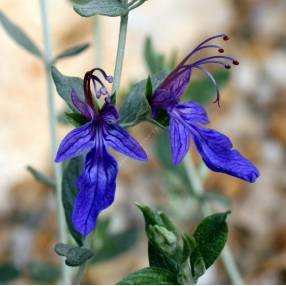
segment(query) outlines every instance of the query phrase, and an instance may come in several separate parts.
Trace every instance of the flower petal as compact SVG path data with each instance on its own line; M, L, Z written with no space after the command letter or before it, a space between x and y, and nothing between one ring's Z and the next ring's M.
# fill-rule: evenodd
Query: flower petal
M117 163L113 157L108 152L104 145L99 148L93 148L87 155L85 162L84 171L77 181L77 185L79 189L79 192L75 201L72 217L72 219L75 229L80 232L83 236L87 236L96 226L96 221L99 214L113 203L115 195L116 183L116 179L118 171Z
M73 89L72 88L71 95L72 101L74 105L82 115L84 115L86 118L91 119L94 117L94 112L90 106L86 103L78 96L76 91Z
M198 123L205 124L209 123L208 116L206 111L203 106L198 103L194 101L189 101L191 102L178 103L175 108L174 108L169 112L177 114L182 120L189 124L193 124Z
M94 136L92 128L92 122L88 122L80 127L73 130L65 136L61 143L59 147L56 155L55 162L59 162L73 158L79 155L86 149L91 148L93 144L94 139L93 141Z
M181 122L180 118L173 116L170 113L170 139L172 152L172 156L173 164L175 165L179 164L184 157L188 151L190 144L190 137L191 133L189 129L186 125Z
M108 145L117 151L134 159L139 160L145 161L148 159L146 154L142 147L139 144L127 131L118 125L116 124L108 124L106 130L105 140Z
M115 106L113 104L106 102L101 110L101 115L105 122L110 123L114 123L118 121L119 119L119 115L117 111Z
M203 159L207 166L213 171L225 173L230 175L244 180L248 182L254 182L260 174L258 170L253 163L241 155L238 151L234 149L232 144L228 137L214 130L194 125L192 133L195 144Z
M155 92L153 98L152 96L152 101L151 105L153 109L155 107L164 108L168 108L174 106L177 102L177 100L175 96L169 90L163 89L157 89Z
M169 90L174 94L178 101L181 98L185 91L189 83L192 71L190 68L187 68L183 70L178 69L180 70L174 72L165 80L163 84L164 88Z

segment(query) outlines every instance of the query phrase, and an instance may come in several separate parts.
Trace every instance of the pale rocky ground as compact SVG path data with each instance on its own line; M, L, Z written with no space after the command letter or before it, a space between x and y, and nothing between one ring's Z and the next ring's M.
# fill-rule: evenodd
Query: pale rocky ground
M228 50L238 58L241 64L234 70L231 82L223 93L222 108L218 110L214 105L209 108L213 126L231 137L237 148L257 163L262 175L256 184L249 185L228 176L211 173L206 185L207 190L217 189L232 199L232 214L230 222L231 242L240 267L248 283L285 283L286 259L286 237L285 204L286 178L285 174L286 160L285 150L286 140L286 32L286 1L275 1L179 0L149 0L145 5L131 14L130 19L122 82L125 88L130 81L146 77L147 73L142 57L142 49L145 36L151 35L157 49L169 55L175 48L182 56L199 41L209 35L225 32L232 37ZM28 164L50 173L51 167L44 71L40 62L15 44L0 28L1 57L0 154L0 261L11 256L17 265L25 264L33 253L39 258L45 258L46 248L51 255L55 238L54 203L51 193L33 181L24 168ZM117 202L108 212L114 214L114 227L120 229L130 214L123 206L132 206L134 201L154 202L156 195L162 196L163 188L158 189L158 164L152 162L148 167L129 160L123 164L117 190ZM92 21L78 16L72 9L68 1L60 0L49 0L54 52L57 53L73 45L87 41L93 43ZM0 0L0 9L27 32L39 46L43 48L39 3L35 0ZM146 266L145 243L141 241L137 249L113 261L98 266L90 271L88 278L95 283L113 283L130 271ZM101 63L105 70L112 74L114 66L119 19L101 17L102 37ZM57 66L63 73L79 76L95 65L94 46L79 56L61 61ZM42 219L37 231L30 233L29 223L10 225L13 215L35 210ZM143 133L137 128L131 131L142 140L145 149L151 154L152 138L147 136L153 131L145 124ZM202 283L226 282L219 263L217 269L213 268L203 279ZM13 255L24 242L24 250L20 258ZM61 127L60 138L64 136L69 129ZM59 109L63 106L61 99L57 98L57 105ZM139 215L133 206L131 215ZM135 256L138 251L142 254L140 260ZM126 161L120 156L121 163Z

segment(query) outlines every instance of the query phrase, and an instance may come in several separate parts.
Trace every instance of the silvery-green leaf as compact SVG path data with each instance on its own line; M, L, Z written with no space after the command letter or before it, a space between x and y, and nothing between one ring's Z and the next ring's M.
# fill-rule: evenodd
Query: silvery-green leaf
M61 59L78 55L79 54L88 48L90 45L89 43L85 43L68 49L62 52L54 58L53 63L54 63Z
M27 166L27 169L36 180L50 188L55 189L55 183L53 179L45 175L39 171L34 168L30 166Z
M93 0L85 2L79 3L79 1L73 1L74 3L74 10L80 15L84 17L89 17L95 15L102 15L115 17L116 16L122 16L128 13L128 8L124 5L118 0Z
M150 81L147 79L139 82L133 86L128 94L125 98L122 106L119 111L120 115L120 124L125 127L131 126L136 124L144 120L147 120L150 116L151 108L148 101L146 97L146 85L147 87L147 95L150 88ZM164 79L168 73L165 72L161 72L151 76L151 80L153 89L154 91Z
M16 25L7 17L0 11L0 20L3 26L3 27L9 36L18 44L26 50L34 55L39 58L42 58L42 54L38 47L36 45L30 38L21 28Z
M77 113L78 113L78 111L75 107L72 102L71 95L71 90L75 88L75 90L79 96L83 98L83 81L81 78L75 77L66 76L61 73L55 66L52 66L51 71L54 82L58 93L72 110Z

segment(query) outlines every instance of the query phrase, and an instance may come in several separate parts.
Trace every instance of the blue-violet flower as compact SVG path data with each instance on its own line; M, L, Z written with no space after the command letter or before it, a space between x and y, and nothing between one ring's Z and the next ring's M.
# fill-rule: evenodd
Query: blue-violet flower
M215 79L211 73L206 69L205 65L210 64L221 65L228 69L231 67L231 63L235 65L240 64L237 60L229 56L217 55L202 58L191 63L187 63L193 55L202 50L214 48L220 53L224 53L224 49L220 46L209 42L220 37L224 40L228 40L227 35L221 34L207 39L200 44L180 62L176 68L172 71L155 91L153 96L150 100L152 111L152 116L156 121L162 109L167 112L169 119L170 138L172 153L172 158L175 165L179 164L188 152L191 138L205 163L211 170L228 174L239 178L249 182L254 182L259 175L259 171L254 164L240 154L237 150L233 149L233 145L228 137L212 129L206 128L201 125L209 123L208 117L204 108L198 103L193 101L185 102L180 102L180 99L184 93L190 81L193 70L198 69L205 73L210 79L216 89L217 94L216 101L219 105L220 96L219 89Z
M75 201L72 216L74 228L84 236L88 235L96 226L96 221L99 214L113 203L115 194L118 166L116 160L108 151L108 146L134 159L143 161L147 160L147 155L135 139L128 134L118 123L119 119L119 115L115 107L111 102L111 97L103 83L94 73L96 71L100 72L107 82L111 83L113 79L105 73L102 69L96 68L86 73L84 79L84 86L85 102L78 96L75 90L70 91L73 104L81 114L87 118L88 122L67 134L60 144L55 161L59 162L70 159L89 151L85 157L84 169L77 181L77 185L79 192ZM92 83L94 87L96 97L99 99L101 95L105 95L105 102L101 109L94 101L91 89ZM100 88L96 87L99 83Z

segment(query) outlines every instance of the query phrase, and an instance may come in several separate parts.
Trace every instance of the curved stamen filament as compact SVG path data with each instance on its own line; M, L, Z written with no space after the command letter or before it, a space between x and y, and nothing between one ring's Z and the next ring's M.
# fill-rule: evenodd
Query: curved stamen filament
M207 75L213 84L216 90L217 96L215 101L213 102L216 103L217 101L219 107L220 105L220 92L217 84L215 79L211 73L206 69L203 67L199 66L195 66L193 67L199 69Z
M212 56L204 58L193 63L190 65L193 66L199 65L203 62L214 59L223 59L231 61L234 63L235 62L237 62L237 60L231 57L227 56L222 56L216 55L218 56Z
M95 71L99 71L103 76L105 79L106 80L110 83L112 83L113 78L111 77L113 76L108 76L104 70L100 68L96 68L92 70L93 72L92 73Z
M223 52L224 51L223 47L218 45L212 45L214 44L210 45L202 46L196 49L196 53L197 52L204 49L211 48L215 48L219 51Z
M206 62L201 62L200 65L209 64L216 64L224 66L224 67L229 66L229 64L225 62L219 61L204 61Z
M222 38L226 39L227 36L224 34L218 34L220 35L213 36L209 38L208 38L202 42L186 56L181 62L178 66L179 67L185 64L193 54L197 52L204 44L210 42L210 41L218 38Z
M174 79L181 75L183 73L187 70L190 69L190 65L186 65L181 67L177 70L175 70L167 76L165 80L161 83L161 87L162 86L166 85Z

